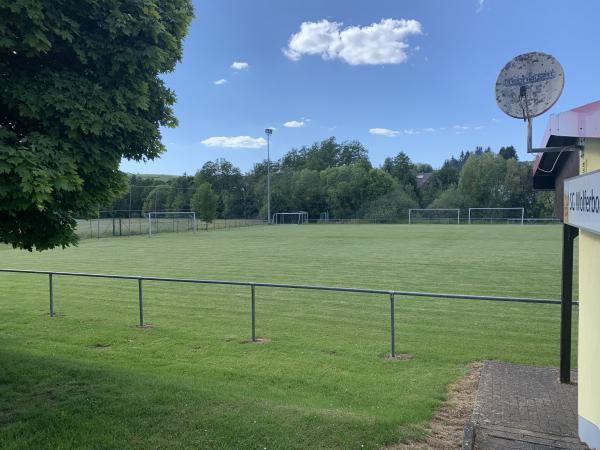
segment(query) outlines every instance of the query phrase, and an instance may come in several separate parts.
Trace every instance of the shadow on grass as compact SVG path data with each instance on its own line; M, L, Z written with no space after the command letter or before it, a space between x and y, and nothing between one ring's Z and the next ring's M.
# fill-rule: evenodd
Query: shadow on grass
M387 423L335 414L319 414L309 408L304 412L263 401L249 400L229 393L225 394L199 380L193 386L176 384L177 378L152 375L83 362L5 350L0 350L0 440L3 449L34 448L38 449L129 448L351 448L375 448L398 439L399 429Z

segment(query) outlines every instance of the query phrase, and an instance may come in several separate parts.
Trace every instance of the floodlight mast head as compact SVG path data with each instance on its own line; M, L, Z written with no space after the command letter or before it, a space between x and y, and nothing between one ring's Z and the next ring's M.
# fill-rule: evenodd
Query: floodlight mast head
M501 110L511 117L523 119L527 122L528 130L527 151L532 153L532 118L540 115L547 111L554 105L561 95L564 85L564 72L559 62L553 56L540 52L531 52L516 56L505 65L498 76L495 87L496 101Z
M273 131L273 129L269 128L265 128L265 133L268 135L272 135Z

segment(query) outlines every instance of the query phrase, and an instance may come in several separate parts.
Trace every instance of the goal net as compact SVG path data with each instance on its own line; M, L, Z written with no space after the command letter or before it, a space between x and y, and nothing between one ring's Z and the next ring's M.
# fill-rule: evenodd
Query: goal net
M151 236L154 234L161 232L174 232L197 231L197 224L195 212L183 211L175 211L173 212L150 212L147 214L148 222L148 235Z
M300 211L296 212L285 212L277 213L273 214L272 221L273 224L303 224L308 223L308 213L304 211Z
M460 224L460 209L426 209L409 209L409 224L429 223L434 224Z
M469 208L468 215L468 224L524 224L524 207L512 207L510 208Z

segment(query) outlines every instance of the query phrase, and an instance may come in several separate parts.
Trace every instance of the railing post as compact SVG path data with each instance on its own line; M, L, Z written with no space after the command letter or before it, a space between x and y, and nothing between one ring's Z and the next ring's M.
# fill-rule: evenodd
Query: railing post
M395 303L394 294L393 290L390 294L390 334L391 352L390 354L391 358L395 358L395 309L394 305Z
M143 309L143 305L142 284L142 278L138 278L138 290L139 310L139 326L143 328L144 326Z
M251 327L252 325L251 336L252 342L256 342L256 325L255 304L255 285L251 283Z
M53 274L49 272L49 313L50 317L54 317L54 308L53 287Z

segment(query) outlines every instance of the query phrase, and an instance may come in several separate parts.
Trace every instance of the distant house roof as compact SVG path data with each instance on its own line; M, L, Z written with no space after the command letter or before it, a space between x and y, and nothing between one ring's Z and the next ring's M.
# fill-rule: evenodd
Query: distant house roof
M434 173L431 172L427 173L419 173L416 175L417 181L417 187L421 187L428 183L429 179L432 175Z
M600 100L561 113L550 115L542 141L541 147L555 147L575 145L579 138L600 138ZM568 157L561 152L545 152L538 154L533 166L534 185L539 184L548 185L549 178L554 178L561 170Z

